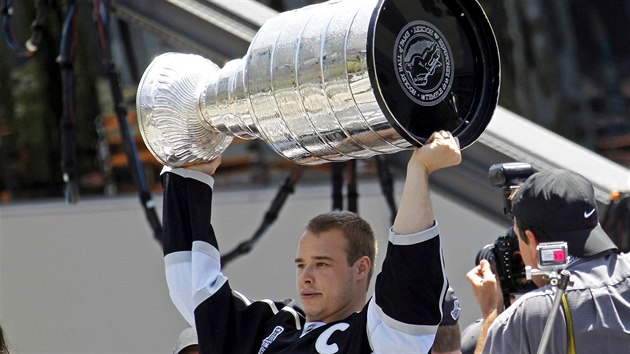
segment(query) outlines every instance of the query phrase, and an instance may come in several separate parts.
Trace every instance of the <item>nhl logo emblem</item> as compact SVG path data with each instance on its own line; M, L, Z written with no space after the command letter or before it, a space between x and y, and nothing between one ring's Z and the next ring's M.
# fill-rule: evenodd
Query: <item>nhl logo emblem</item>
M396 39L394 50L394 63L397 79L403 90L411 100L423 106L433 106L441 102L450 91L452 84L454 68L452 53L444 35L434 26L427 22L418 20L409 23L401 29Z

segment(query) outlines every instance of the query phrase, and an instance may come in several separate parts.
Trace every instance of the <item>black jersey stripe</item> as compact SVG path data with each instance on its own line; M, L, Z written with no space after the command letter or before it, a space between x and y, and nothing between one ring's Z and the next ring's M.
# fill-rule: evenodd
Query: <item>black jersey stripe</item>
M279 311L277 306L276 306L275 302L269 299L262 299L264 300L260 300L260 302L266 303L270 308L273 314L277 314Z
M163 212L163 244L164 254L180 251L188 251L192 249L192 242L198 240L205 241L218 249L216 238L210 222L213 178L201 172L182 169L174 169L170 170L164 169L162 175L162 181L164 190L163 197L164 201Z
M301 321L301 317L302 317L294 308L287 306L283 307L282 310L289 313L294 317L295 321L295 327L297 330L301 330L302 328Z
M409 235L390 235L391 238L399 244L389 243L387 249L381 272L377 277L375 289L375 300L380 309L389 317L410 325L437 326L440 322L442 317L440 305L443 298L443 290L447 282L444 270L440 239L437 233L437 225L426 231ZM404 242L405 237L422 242ZM396 279L395 283L390 281Z
M384 324L393 329L407 334L412 335L434 334L437 330L438 325L417 325L405 323L395 319L387 315L376 303L375 296L370 301L370 306L373 306L373 309L377 315L381 319Z
M232 294L237 298L238 298L247 306L251 305L252 301L247 297L243 294L235 290L232 290Z

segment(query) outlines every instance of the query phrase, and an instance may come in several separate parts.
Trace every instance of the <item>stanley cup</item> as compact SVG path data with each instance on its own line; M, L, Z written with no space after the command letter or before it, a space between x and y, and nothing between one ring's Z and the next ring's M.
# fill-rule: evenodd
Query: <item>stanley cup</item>
M236 136L245 139L262 139L278 154L298 164L309 165L398 152L424 144L433 131L448 130L458 137L463 148L473 143L481 134L489 122L497 103L500 74L498 51L492 30L482 9L475 0L343 0L326 2L279 14L266 22L259 30L243 58L230 61L222 68L202 57L190 54L168 53L156 57L146 70L138 87L137 104L140 130L147 147L161 163L174 167L208 161L220 155Z

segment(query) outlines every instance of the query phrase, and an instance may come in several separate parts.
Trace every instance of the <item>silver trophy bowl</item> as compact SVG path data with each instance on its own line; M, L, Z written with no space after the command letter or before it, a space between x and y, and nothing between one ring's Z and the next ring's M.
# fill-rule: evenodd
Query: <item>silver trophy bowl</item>
M165 53L155 58L143 74L137 93L137 106L140 130L147 147L161 163L174 167L209 161L222 153L235 137L246 139L262 139L278 154L298 164L309 165L393 153L423 145L433 131L444 129L458 137L463 148L473 143L488 125L497 102L500 74L498 52L493 32L481 7L476 1L347 0L326 2L279 14L268 21L261 27L243 58L230 61L221 68L198 54Z

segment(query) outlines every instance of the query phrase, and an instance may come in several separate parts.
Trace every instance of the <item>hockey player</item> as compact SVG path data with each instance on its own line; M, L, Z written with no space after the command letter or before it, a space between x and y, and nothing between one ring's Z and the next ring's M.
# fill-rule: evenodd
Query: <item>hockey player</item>
M374 261L375 243L371 229L363 219L350 212L332 212L315 217L308 223L299 243L296 258L296 283L302 307L297 307L293 302L253 301L233 290L221 270L219 247L210 220L213 180L212 175L220 163L220 157L207 164L175 169L165 168L163 173L164 195L164 251L167 283L172 300L182 314L197 330L201 353L266 353L308 354L312 353L429 353L442 315L442 304L448 285L443 266L438 224L434 219L429 193L429 175L436 170L459 164L461 159L458 139L448 132L442 131L433 134L423 146L414 150L408 163L406 179L398 212L390 232L386 255L381 272L376 279L375 293L368 301L367 292Z

